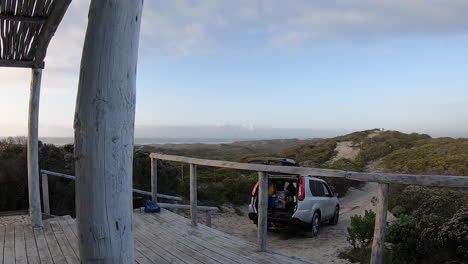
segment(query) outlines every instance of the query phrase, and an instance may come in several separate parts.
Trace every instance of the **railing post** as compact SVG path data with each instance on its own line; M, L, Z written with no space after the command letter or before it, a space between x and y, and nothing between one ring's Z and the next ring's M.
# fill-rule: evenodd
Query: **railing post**
M49 199L48 180L48 175L45 173L43 173L42 176L42 193L44 213L50 215L50 207Z
M174 208L173 211L175 214L178 214L179 212L178 208ZM176 201L175 199L174 204L178 205L176 204L179 204L177 200Z
M211 227L212 225L211 226L211 221L212 211L210 210L209 209L206 213L206 225L207 227Z
M190 164L190 210L191 214L192 226L197 226L197 221L198 223L197 216L197 166L194 164Z
M372 247L371 257L370 264L381 264L383 260L384 246L387 215L388 206L388 202L389 184L379 183L378 196L377 206L376 211L375 228Z
M258 227L257 234L258 250L262 252L266 251L267 229L267 223L268 191L268 174L265 172L258 172L259 189L258 192L258 210L257 208L258 216Z
M28 127L27 150L28 180L29 202L29 210L33 227L42 227L43 225L41 212L40 189L38 154L38 130L39 108L39 103L42 71L42 70L35 67L32 71L32 77L30 91L30 93Z
M159 160L152 158L151 159L151 185L152 197L152 201L157 202L157 161Z

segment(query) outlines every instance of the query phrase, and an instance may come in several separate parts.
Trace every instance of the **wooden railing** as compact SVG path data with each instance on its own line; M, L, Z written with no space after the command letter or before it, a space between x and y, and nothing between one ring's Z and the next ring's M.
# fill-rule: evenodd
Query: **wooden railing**
M49 191L48 176L60 177L71 180L76 180L76 176L69 175L45 170L41 170L42 179L42 197L44 209L44 213L50 215L51 210L50 209ZM219 211L219 207L199 206L195 206L196 210L192 210L192 207L189 205L180 204L158 203L161 208L174 209L182 209L194 211L206 211L206 225L211 227L211 218L213 212ZM142 190L137 189L133 189L133 192L151 197L153 201L157 201L157 198L161 198L169 200L179 201L183 201L183 198L178 196L174 196L157 193L157 185L152 183L152 191L150 192ZM152 182L157 182L157 168L158 167L154 166L154 173L152 173ZM192 223L194 220L192 216Z
M267 235L268 180L268 172L295 174L305 176L335 177L367 182L375 182L379 183L378 196L374 236L370 264L382 263L384 247L388 202L389 184L399 184L428 186L451 187L468 188L468 177L462 176L426 175L395 174L393 173L371 173L301 167L267 165L233 162L217 160L208 160L155 153L150 154L152 166L155 167L158 160L162 160L186 163L190 164L190 200L191 208L196 208L197 204L197 180L196 165L254 171L258 171L259 190L258 221L257 242L259 251L266 251ZM196 210L191 210L192 218L192 225L196 226Z

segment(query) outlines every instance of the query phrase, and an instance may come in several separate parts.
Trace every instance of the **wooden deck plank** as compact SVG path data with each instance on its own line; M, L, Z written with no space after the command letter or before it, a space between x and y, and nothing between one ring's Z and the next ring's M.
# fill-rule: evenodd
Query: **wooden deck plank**
M193 239L193 236L187 236L183 234L174 232L167 232L162 230L158 232L153 232L154 235L159 236L165 239L167 238L176 237L178 243L185 247L189 248L212 259L218 263L227 263L231 264L242 263L246 263L242 261L241 262L239 257L230 256L234 258L229 258L229 252L225 252L221 250L213 250L213 248L202 246L200 246L207 242Z
M14 264L15 262L14 243L14 225L8 225L6 226L5 237L3 259L4 264Z
M66 260L62 251L56 239L55 235L49 222L45 222L44 225L43 229L45 238L46 241L54 264L62 264L67 263L67 260Z
M25 243L24 230L24 226L22 225L15 225L15 263L20 264L27 264L26 247Z
M60 221L60 224L65 232L68 240L72 246L72 248L79 259L79 249L76 226L74 220L70 217L71 218L66 218L62 221ZM144 252L140 252L140 250L137 244L137 241L135 241L135 259L137 264L143 264L170 263L168 262L162 261L154 262L150 260L147 256L145 256Z
M141 247L141 243L135 240L135 259L137 263L141 264L170 263L163 259L159 256L154 256L155 261L154 261L148 257L146 253L148 253L146 249ZM70 217L66 217L64 221L60 221L62 222L64 226L65 224L69 227L66 228L75 239L73 240L76 241L72 244L72 248L74 248L76 253L79 259L79 253L77 233L76 223L75 220Z
M137 240L135 240L135 246L136 252L140 253L141 254L146 258L150 260L151 263L174 263L181 262L179 261L181 260L172 262L165 259L151 250L150 248L146 246L141 242Z
M145 247L150 250L148 253L151 253L150 258L153 259L157 256L161 257L162 258L166 261L170 263L184 263L188 264L192 262L183 259L186 257L183 255L181 256L169 250L165 247L160 246L161 242L161 240L159 244L155 243L149 239L143 231L136 229L134 229L135 235L135 239L139 242Z
M156 227L156 223L151 221L148 217L140 217L144 220L146 220L146 224L152 227L152 232L159 237L161 235L169 236L172 235L178 235L179 243L190 248L208 256L221 263L232 263L230 264L239 263L254 263L252 262L246 262L239 258L239 256L234 255L219 248L216 248L212 245L210 246L209 242L201 239L195 236L187 235L187 232L184 233L181 228L169 229L165 228L165 225L159 222L158 222ZM139 217L136 214L135 217Z
M0 264L3 264L3 256L5 240L5 227L4 225L0 225Z
M72 250L73 250L75 257L76 255L77 260L79 260L79 251L78 238L75 233L74 233L72 228L69 224L67 220L63 219L65 220L59 221L58 221L64 233L67 240L70 245Z
M249 257L256 262L265 260L270 261L273 263L288 263L292 264L297 263L311 263L275 252L258 252L254 249L256 245L252 243L230 235L210 227L201 224L199 230L207 231L196 235L202 237L206 240L210 239L218 245L237 254L242 254ZM170 223L176 221L180 223L185 227L189 226L190 221L182 216L171 213L166 214L162 213L162 214L153 215L154 218L159 216L167 219L165 220L159 221L163 223Z
M59 223L59 222L64 220L59 220L57 221L51 221L50 224L51 227L58 244L65 259L68 264L79 264L79 261L75 253L67 239L64 231Z
M28 264L37 264L41 263L39 256L39 254L36 242L34 235L33 228L30 226L25 225L24 228L25 243L26 247L26 252Z
M158 214L147 214L135 211L133 229L135 236L135 262L139 264L174 263L189 264L196 263L219 264L224 263L231 264L240 263L245 264L308 263L297 259L270 252L257 252L254 244L200 224L196 227L190 226L190 220L166 210ZM0 251L4 255L0 260L0 264L15 263L15 254L18 263L49 263L58 264L67 263L72 264L79 263L79 257L78 234L75 220L68 217L63 217L44 222L44 228L32 228L28 225L0 227Z
M165 220L157 219L158 223L178 223L178 230L184 230L184 232L191 233L193 237L198 237L205 241L204 244L208 246L214 250L218 252L223 252L223 254L243 263L279 263L275 259L271 259L266 253L257 253L255 245L236 245L234 248L232 241L222 238L220 238L205 230L204 231L201 224L198 228L192 228L188 225L191 225L185 221L178 222L182 219L169 219Z
M44 231L42 228L34 228L33 231L36 242L36 245L38 250L39 258L41 262L41 264L44 263L51 264L53 263L52 258L45 238Z
M218 230L201 225L200 224L199 230L196 229L192 232L198 232L194 235L208 241L212 241L216 243L216 245L241 256L245 256L257 263L260 261L268 261L265 263L308 263L299 259L290 257L274 252L256 252L255 248L255 244L249 242L222 232ZM158 219L157 221L163 223L167 222L170 223L177 222L181 224L180 228L190 226L190 220L176 214L174 214L164 210L165 212L158 214L153 214L149 217L164 218L168 218L165 220Z
M136 249L136 245L135 247L135 260L137 264L155 264L158 262L153 262L144 255L143 253ZM165 262L159 262L162 263L167 263Z
M139 229L143 230L149 238L153 241L157 239L164 241L171 249L177 252L181 252L178 254L184 254L197 261L201 263L219 264L220 262L208 257L200 252L198 252L187 246L179 242L183 239L177 239L175 233L170 236L166 235L162 233L155 234L159 228L152 228L142 219L136 215L134 219L135 226Z

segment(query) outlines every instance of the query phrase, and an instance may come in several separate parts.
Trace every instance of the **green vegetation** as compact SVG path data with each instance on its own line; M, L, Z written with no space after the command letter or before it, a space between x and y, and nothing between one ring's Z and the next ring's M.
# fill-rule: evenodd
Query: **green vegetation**
M352 248L345 252L340 252L340 257L348 259L353 262L358 262L364 263L368 262L370 255L370 248L373 240L375 221L375 213L371 210L366 210L363 216L357 215L351 216L351 226L347 229L348 233L347 241L351 244Z
M392 207L391 212L395 217L401 217L405 214L406 210L405 208L399 205Z
M430 139L430 136L422 134L407 134L396 131L386 131L380 133L377 135L372 137L368 137L362 140L361 145L361 151L358 155L357 160L359 162L364 166L370 161L376 160L385 156L397 150L402 149L410 148L418 144L422 140L426 139Z
M266 151L278 151L282 148L295 144L316 141L312 140L284 139L286 140L267 140L240 142L236 142L232 144L191 144L151 146L136 146L134 155L133 182L135 188L150 191L150 185L151 165L148 150L172 154L209 158L236 160L247 154L254 155ZM0 211L24 210L28 208L27 171L26 160L27 149L25 138L21 137L0 140L0 190ZM256 173L225 169L203 167L199 167L198 172L199 198L202 204L217 205L225 203L244 204L249 201L251 190L257 179ZM158 192L173 195L181 195L188 199L189 195L189 168L187 164L184 165L162 161L158 161ZM42 169L74 175L73 145L56 146L39 142L39 167ZM75 202L74 181L49 176L49 188L52 214L61 215L69 214L75 216Z
M400 210L399 218L389 228L387 234L387 241L393 244L392 251L393 258L391 263L444 263L448 261L468 261L468 245L465 239L467 235L463 231L462 225L468 222L467 208L468 200L468 196L466 192L462 191L451 190L443 188L425 188L413 186L409 186L402 192L397 195L397 205L391 211ZM431 254L438 251L437 255Z
M392 245L385 249L384 263L468 263L468 239L467 235L468 217L468 192L464 190L443 188L427 188L412 186L404 186L392 185L389 203L389 209L398 219L388 228L386 241ZM363 169L370 161L383 160L383 167L384 171L418 174L468 175L468 139L441 138L433 139L426 135L416 134L408 134L392 131L387 131L368 137L369 133L360 132L356 134L344 136L348 140L351 135L355 144L359 144L361 151L354 162L349 164L342 162L341 167L346 170L356 170ZM373 228L373 224L364 229L361 221L356 222L349 231L350 243L352 247L340 256L363 263L369 262L370 248L356 242L358 237L365 237ZM320 167L333 167L328 164Z
M394 264L399 263L466 263L468 259L468 195L463 192L439 188L426 188L410 186L396 196L397 204L391 211L399 218L388 227L386 238L387 246L385 250L384 263ZM339 255L354 262L368 263L375 224L375 214L371 211L366 211L364 216L355 215L351 217L351 226L348 230L348 241L352 247Z
M299 139L275 139L271 140L266 140L244 141L234 142L230 144L163 144L141 145L136 146L136 150L143 152L155 152L174 155L179 155L200 158L220 160L237 160L243 156L250 155L257 155L260 153L278 153L284 149L293 146L303 144L307 144L320 140L318 139L309 139L305 140Z
M296 146L286 149L278 156L292 158L299 162L306 164L309 166L318 166L328 161L333 156L336 145L336 141L334 140L324 139L311 144L307 144Z
M468 175L468 139L432 138L423 134L407 134L395 131L367 130L333 138L320 140L269 140L242 142L236 142L232 144L173 144L142 146L135 146L133 181L136 189L150 190L150 164L149 153L154 152L203 158L228 160L246 162L248 158L263 156L293 158L303 166L346 170L347 171L366 171L370 162L378 161L379 169L390 172L421 174ZM391 185L390 191L389 209L398 219L388 227L387 242L391 243L385 252L385 263L468 263L468 190ZM20 210L28 207L26 154L25 138L10 138L0 141L0 210ZM211 205L219 205L224 203L243 204L249 202L251 189L257 180L257 175L253 172L214 168L200 166L198 171L199 197L202 204ZM366 212L365 216L352 216L349 234L350 250L341 255L346 258L364 263L368 261L374 225L373 212ZM161 193L189 197L189 166L176 163L159 161L158 187ZM74 175L73 152L73 145L58 146L39 144L40 168ZM74 214L74 182L60 178L50 177L51 208L54 214ZM332 161L337 143L348 141L361 150L354 160L344 158ZM359 187L359 182L338 178L326 178L336 193L343 197L351 186Z
M16 138L8 138L0 141L0 210L26 210L28 206L27 169L26 163L27 157L26 138L20 137ZM70 145L59 147L49 144L43 144L39 141L39 167L42 169L70 174L73 169L73 147ZM66 213L74 211L74 184L68 180L59 178L51 177L48 184L55 187L50 189L50 199L52 203L51 207L58 213Z
M391 171L405 173L441 174L452 175L468 175L468 139L437 138L439 139L430 139L419 141L417 145L411 148L400 149L385 157L384 161L387 168Z
M364 216L356 215L351 217L351 226L347 229L349 235L347 239L353 247L355 249L363 249L368 247L371 243L373 238L375 221L375 213L371 210L366 210Z

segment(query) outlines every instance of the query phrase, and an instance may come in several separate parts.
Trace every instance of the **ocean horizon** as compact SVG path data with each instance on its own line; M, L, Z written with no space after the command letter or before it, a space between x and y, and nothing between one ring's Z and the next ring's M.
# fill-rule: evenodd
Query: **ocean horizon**
M237 141L241 141L262 140L262 138L170 138L163 137L159 138L134 138L134 144L142 145L145 144L193 144L197 143L210 144L227 144L232 143ZM61 145L70 144L74 143L74 138L70 137L43 137L38 139L47 144Z

